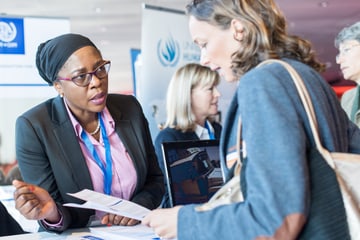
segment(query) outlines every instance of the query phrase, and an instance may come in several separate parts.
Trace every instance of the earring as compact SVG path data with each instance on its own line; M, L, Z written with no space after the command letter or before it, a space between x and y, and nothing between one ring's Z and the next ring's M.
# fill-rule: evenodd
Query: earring
M63 98L64 96L63 92L62 94L61 92L60 97Z

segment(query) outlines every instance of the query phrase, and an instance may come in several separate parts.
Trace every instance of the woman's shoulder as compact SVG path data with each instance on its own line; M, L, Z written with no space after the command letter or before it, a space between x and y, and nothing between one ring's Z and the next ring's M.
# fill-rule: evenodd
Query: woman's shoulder
M244 74L243 78L249 77L253 77L259 75L261 75L269 77L273 76L274 77L285 72L287 72L286 68L281 64L278 62L273 62L269 61L268 63L261 63L257 66L251 69L251 70ZM286 59L281 59L280 61L287 63L294 68L299 72L308 71L312 72L316 72L316 70L305 64L299 61L292 59L284 58ZM269 74L271 75L262 75L265 73Z
M261 91L261 89L266 90L266 92L272 91L276 92L278 88L283 88L288 86L289 81L292 81L291 76L286 68L282 65L278 63L274 62L255 67L243 75L240 79L239 84L240 88L244 88L254 90ZM281 59L289 64L298 72L301 77L307 81L312 81L316 80L318 83L325 82L321 76L316 70L305 64L299 61L292 59Z
M155 142L173 141L192 140L196 139L196 135L193 131L191 132L182 132L181 130L173 128L167 127L159 131L158 135L156 137Z
M353 88L344 92L342 96L342 99L348 99L346 100L353 98L355 98L356 93L357 89L356 87Z
M108 102L120 101L125 102L132 102L137 103L138 101L135 96L131 95L124 94L120 94L110 93L112 94L108 94L107 99Z
M136 98L136 97L132 95L120 94L108 94L107 99L107 106L111 112L113 109L117 109L121 111L127 110L125 111L128 112L131 110L134 111L139 111L137 110L142 108L141 107L140 103Z
M161 139L169 137L171 137L176 138L174 137L181 134L181 131L174 128L167 127L162 129L161 129L158 134L157 133L156 139Z

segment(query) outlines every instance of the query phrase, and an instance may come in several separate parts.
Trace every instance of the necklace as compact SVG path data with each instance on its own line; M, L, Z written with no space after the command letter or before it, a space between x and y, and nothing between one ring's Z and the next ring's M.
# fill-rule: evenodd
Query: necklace
M89 134L92 136L98 133L100 129L100 122L98 118L98 123L96 129L92 132Z

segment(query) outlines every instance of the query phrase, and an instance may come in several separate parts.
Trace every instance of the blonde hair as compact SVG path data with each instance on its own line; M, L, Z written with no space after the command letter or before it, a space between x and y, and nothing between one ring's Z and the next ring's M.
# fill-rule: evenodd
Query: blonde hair
M184 132L189 131L194 131L196 126L195 117L192 111L191 96L192 89L198 86L211 85L215 86L219 84L220 80L219 74L215 71L213 71L207 67L196 63L189 63L176 70L172 77L167 90L166 107L167 119L164 126L181 130Z

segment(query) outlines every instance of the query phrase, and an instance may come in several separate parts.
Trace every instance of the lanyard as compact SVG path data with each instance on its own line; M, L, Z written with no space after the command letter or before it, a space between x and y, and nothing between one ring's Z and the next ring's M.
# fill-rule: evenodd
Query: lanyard
M205 121L205 126L208 131L210 139L215 139L214 133L212 132L209 125L208 126L208 121Z
M112 176L112 165L111 152L110 147L109 140L106 133L105 126L100 113L98 113L98 118L100 122L100 126L102 137L104 142L106 158L106 167L104 164L101 160L95 149L88 136L84 129L83 132L82 130L81 136L87 148L87 149L93 157L93 158L102 171L104 176L104 193L109 195L111 194Z

